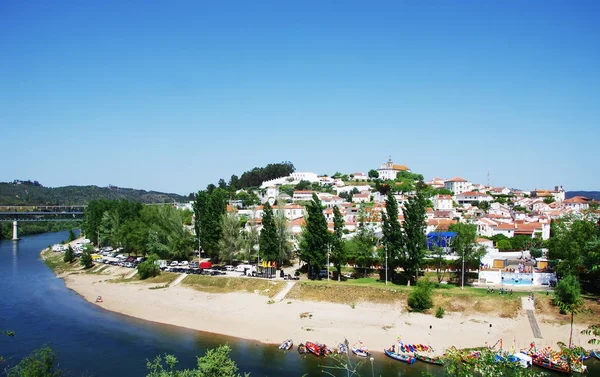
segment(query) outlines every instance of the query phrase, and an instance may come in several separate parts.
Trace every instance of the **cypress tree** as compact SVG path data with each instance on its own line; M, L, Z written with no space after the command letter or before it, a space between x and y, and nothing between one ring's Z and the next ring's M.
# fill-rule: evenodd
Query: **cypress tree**
M401 226L398 219L399 213L397 200L393 195L391 191L387 191L386 207L386 211L382 213L382 218L383 224L382 228L383 234L382 243L387 256L388 262L387 261L388 269L392 269L392 280L395 269L406 259L404 253L404 238ZM383 259L385 264L385 256L384 254Z
M308 264L309 276L314 273L313 268L320 269L326 262L326 255L329 244L330 238L327 227L327 223L323 212L323 208L317 196L313 192L312 200L307 206L307 214L306 225L302 233L302 239L300 245L300 250L299 254L300 258Z
M425 234L426 224L426 204L424 196L420 191L415 196L411 197L405 205L404 216L405 219L403 224L404 234L404 243L406 255L406 259L404 263L404 268L410 277L414 277L414 281L417 282L419 269L425 256L425 252L427 245L427 239Z
M331 238L331 261L335 266L337 271L338 277L338 281L341 280L341 266L347 262L347 257L346 248L344 247L343 232L344 227L345 223L344 218L341 213L338 207L336 205L333 210L334 216L333 220L334 224L334 232Z
M263 227L259 237L259 247L261 259L268 261L274 261L278 260L278 247L277 230L274 219L271 205L267 202L264 206L262 221Z

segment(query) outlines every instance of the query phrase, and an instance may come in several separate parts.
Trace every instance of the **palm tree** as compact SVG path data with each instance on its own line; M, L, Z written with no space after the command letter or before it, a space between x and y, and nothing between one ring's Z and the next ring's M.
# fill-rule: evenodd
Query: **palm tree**
M580 283L574 275L568 275L562 279L561 279L555 290L554 302L560 309L562 313L571 313L569 348L572 348L573 327L574 319L574 315L580 313L584 310L584 303L581 297L581 292Z

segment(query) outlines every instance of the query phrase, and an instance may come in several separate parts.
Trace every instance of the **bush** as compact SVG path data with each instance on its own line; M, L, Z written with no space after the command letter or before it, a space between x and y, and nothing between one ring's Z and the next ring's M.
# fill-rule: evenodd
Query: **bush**
M65 252L63 260L66 263L72 263L75 259L74 251L73 250L70 244Z
M141 263L137 266L138 273L141 280L142 280L160 275L160 270L159 266L155 264L153 259L149 259Z
M440 318L440 319L444 317L445 313L445 309L442 307L438 307L436 311L435 316L436 318Z
M535 259L541 258L542 256L542 250L537 248L532 248L530 251L530 256Z
M82 254L80 258L80 264L86 269L90 268L93 266L93 262L91 254L91 252L88 247Z
M421 279L409 294L407 302L412 311L417 312L422 312L433 307L432 293L433 289L433 285L428 281Z

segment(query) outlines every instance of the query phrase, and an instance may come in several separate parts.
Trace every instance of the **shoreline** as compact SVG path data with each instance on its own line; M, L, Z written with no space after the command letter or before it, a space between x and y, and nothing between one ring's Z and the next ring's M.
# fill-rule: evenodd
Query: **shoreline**
M154 285L141 282L114 283L105 281L131 270L113 266L104 270L99 274L71 273L54 275L63 280L67 288L75 292L85 300L106 310L142 320L185 328L205 333L210 336L214 334L253 341L267 345L278 345L289 337L297 344L307 341L321 342L333 347L347 338L351 346L360 341L373 352L381 353L400 337L403 342L429 344L440 354L448 347L467 348L492 345L502 338L506 349L510 349L514 340L517 349L527 348L533 340L538 347L550 346L556 348L557 341L568 342L569 334L569 325L549 323L538 316L538 323L544 339L534 339L527 316L523 311L514 319L486 315L449 312L441 319L426 314L407 313L401 303L381 304L362 302L354 306L327 302L305 301L285 298L274 304L268 297L255 293L238 292L228 293L207 293L182 285L158 289L149 289ZM587 326L576 324L573 329L575 344L587 345L587 337L579 335L579 331ZM104 303L94 303L97 296L103 296Z

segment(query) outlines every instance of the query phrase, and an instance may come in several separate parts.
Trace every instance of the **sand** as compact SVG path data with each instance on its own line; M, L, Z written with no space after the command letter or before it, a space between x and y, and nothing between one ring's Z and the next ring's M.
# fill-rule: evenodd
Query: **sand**
M352 307L348 305L283 299L279 302L269 304L269 298L260 294L240 293L212 294L198 291L181 285L162 289L149 289L157 284L133 283L110 283L106 281L131 270L111 266L100 274L71 274L64 277L66 286L78 293L88 301L105 309L146 320L268 343L279 344L287 338L292 338L296 344L309 340L334 345L347 338L351 345L360 340L371 350L382 350L394 343L399 336L406 343L424 343L432 345L438 354L452 345L461 348L482 346L495 343L502 337L505 349L509 349L515 340L518 348L525 348L534 340L528 319L524 312L515 319L478 315L467 315L449 312L442 320L431 315L408 313L399 306L364 303ZM545 323L537 318L544 339L535 339L537 346L555 346L558 341L568 343L569 326ZM578 334L584 326L576 326L573 339L581 344L588 339ZM103 296L104 303L94 303L97 296ZM301 318L301 313L310 313L307 317Z

